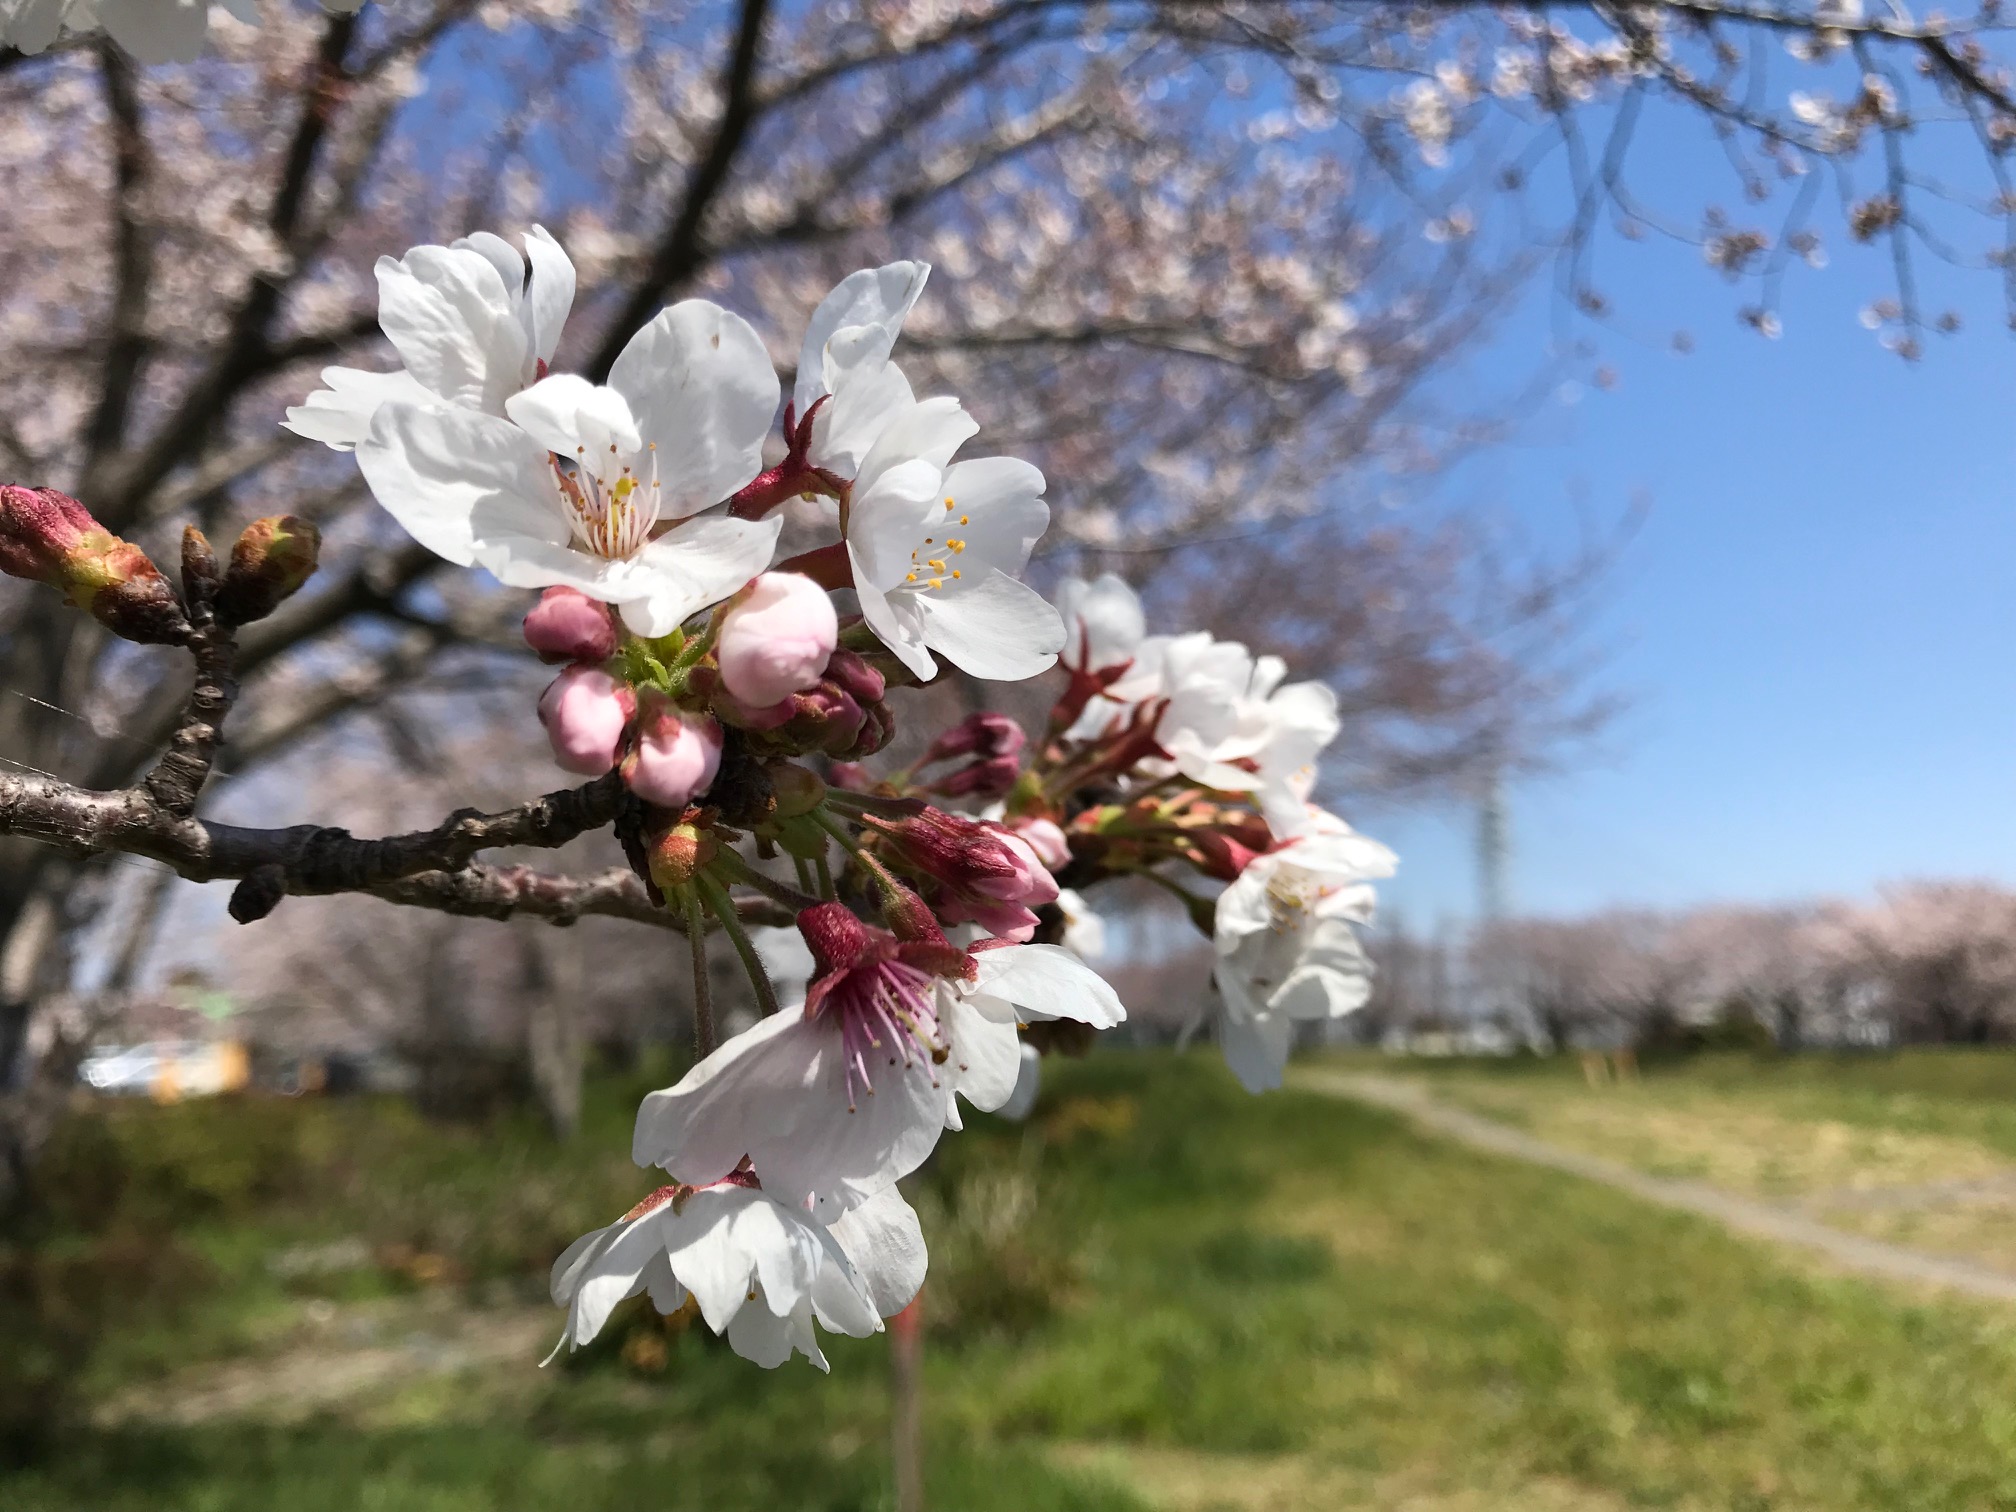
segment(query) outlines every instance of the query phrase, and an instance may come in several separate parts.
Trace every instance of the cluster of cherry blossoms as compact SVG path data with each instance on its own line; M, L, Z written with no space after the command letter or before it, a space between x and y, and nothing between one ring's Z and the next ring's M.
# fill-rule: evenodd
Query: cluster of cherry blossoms
M639 1109L632 1154L671 1179L615 1223L580 1240L554 1266L553 1298L569 1310L563 1346L586 1343L622 1300L645 1293L666 1312L691 1304L742 1355L773 1366L797 1352L824 1366L816 1329L864 1336L912 1300L926 1268L918 1221L897 1190L963 1112L1027 1105L1039 1049L1074 1047L1126 1017L1116 993L1089 965L1101 925L1080 894L1098 880L1141 872L1180 892L1217 942L1225 1055L1248 1087L1278 1086L1296 1021L1349 1013L1364 1000L1367 965L1355 935L1392 855L1308 803L1318 754L1339 730L1333 695L1318 684L1283 684L1283 664L1205 634L1147 637L1140 603L1118 578L1069 583L1054 607L1019 577L1049 518L1041 472L1012 457L959 457L980 428L954 397L917 398L891 354L930 269L907 261L851 274L812 313L787 404L763 341L743 318L702 299L668 307L634 336L601 384L551 369L574 294L574 268L555 240L535 227L519 250L489 233L379 261L381 325L404 366L387 374L333 367L287 425L355 458L380 504L437 555L542 594L523 622L530 648L562 669L537 705L557 764L584 777L620 776L632 808L618 829L654 900L680 915L696 948L712 927L735 944L763 1016L719 1044L703 997L694 1068ZM887 695L937 676L940 658L977 678L1020 681L1052 670L1063 652L1068 681L1040 744L1001 714L978 713L938 736L908 770L877 775L867 764L896 733ZM736 889L789 909L810 964L801 1000L781 1000L737 906ZM780 505L793 498L833 501L834 540L779 563ZM1169 874L1182 867L1226 887L1214 901Z
M922 1232L898 1189L971 1107L1018 1116L1036 1096L1040 1053L1079 1050L1127 1015L1093 967L1104 929L1083 894L1105 880L1139 875L1175 892L1215 946L1220 1048L1249 1089L1279 1086L1298 1022L1348 1015L1365 1000L1369 967L1357 936L1393 855L1310 802L1320 754L1340 730L1334 695L1319 683L1287 683L1283 662L1205 633L1148 636L1141 602L1120 578L1065 582L1054 607L1019 577L1048 520L1042 473L1015 458L957 456L979 429L954 397L917 398L891 353L930 270L907 261L851 274L813 312L786 404L764 343L741 317L699 299L668 307L630 340L603 384L550 370L576 285L570 259L536 227L520 249L488 233L379 262L380 321L403 365L391 373L332 368L287 425L355 459L379 502L416 540L445 559L541 594L523 619L526 643L560 671L537 704L557 764L593 781L564 800L614 826L651 905L676 915L694 950L697 1064L639 1108L632 1155L670 1178L620 1219L569 1247L552 1272L570 1346L587 1342L627 1297L694 1311L744 1356L773 1367L797 1352L824 1366L817 1330L865 1336L910 1303L926 1271ZM0 487L0 572L48 584L123 639L190 648L199 668L189 719L142 791L26 795L121 813L158 851L186 834L231 697L232 630L270 614L314 573L319 537L303 519L255 520L222 562L193 527L183 539L182 589L60 491ZM934 679L941 658L977 678L1018 681L1053 670L1063 685L1039 740L1003 714L979 711L936 735L906 769L872 768L897 731L889 693ZM726 936L746 969L760 1018L723 1041L716 1036L704 956L710 930ZM749 912L795 923L802 989L781 995L743 918ZM778 562L779 506L831 500L831 541ZM291 884L280 861L244 871L233 917L262 918Z

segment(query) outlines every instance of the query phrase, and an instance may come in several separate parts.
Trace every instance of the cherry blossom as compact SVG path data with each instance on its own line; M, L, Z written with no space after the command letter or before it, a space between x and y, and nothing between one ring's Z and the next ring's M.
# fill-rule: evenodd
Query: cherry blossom
M324 388L287 412L286 429L340 451L352 450L369 435L371 420L380 404L390 402L459 406L502 417L506 399L542 378L554 355L575 294L575 267L544 228L535 225L525 239L525 260L501 237L482 231L449 245L413 247L402 259L381 258L376 268L381 326L405 366L386 374L339 366L323 369Z
M721 766L723 733L715 719L676 707L656 689L645 689L641 698L636 741L623 763L623 780L643 801L670 809L682 809L694 796L706 793Z
M929 263L905 261L857 271L841 281L820 303L809 321L799 357L792 407L797 418L814 415L808 461L847 480L855 479L863 461L886 425L915 403L911 385L889 357L906 318L920 296L931 271Z
M1214 928L1218 982L1223 1002L1218 1022L1220 1046L1230 1067L1249 1091L1278 1088L1297 1020L1344 1017L1362 1007L1370 994L1370 964L1354 927L1370 922L1374 901L1370 880L1391 875L1397 863L1392 852L1329 814L1312 812L1305 836L1252 861L1217 900Z
M706 1323L741 1356L773 1369L797 1351L823 1372L828 1368L814 1328L865 1338L914 1296L924 1271L923 1243L914 1214L891 1187L831 1228L818 1225L769 1196L753 1172L741 1171L709 1185L661 1187L614 1224L577 1239L553 1264L552 1299L569 1310L566 1327L557 1349L580 1347L595 1338L618 1302L647 1293L660 1312L674 1313L691 1295Z
M632 1157L686 1176L716 1178L750 1159L774 1197L826 1221L857 1207L921 1165L945 1129L961 1127L955 1094L986 1111L1008 1100L1019 1072L1018 1023L1059 1016L1106 1028L1124 1019L1124 1007L1103 980L1067 952L1052 946L1005 946L968 954L927 933L907 940L864 923L839 904L823 904L800 917L818 971L802 1007L776 1013L726 1042L671 1088L648 1095L638 1113Z
M630 340L602 387L572 375L552 375L503 401L508 419L471 408L389 402L378 409L357 460L380 503L423 545L456 564L483 566L511 587L565 585L617 606L630 629L643 636L665 636L693 613L726 597L768 566L781 521L745 521L706 511L756 475L779 387L760 340L744 320L706 301L693 300L665 309Z
M1138 596L1126 580L1113 573L1104 573L1090 581L1070 576L1059 585L1056 601L1067 635L1062 659L1075 667L1093 671L1122 666L1130 662L1146 636L1144 609Z
M936 675L934 650L974 677L1015 681L1038 675L1054 664L1065 635L1056 610L1018 577L1049 520L1041 471L1019 459L996 457L953 463L950 458L979 428L954 399L940 398L909 404L881 429L856 478L845 540L863 616L881 641L920 679Z

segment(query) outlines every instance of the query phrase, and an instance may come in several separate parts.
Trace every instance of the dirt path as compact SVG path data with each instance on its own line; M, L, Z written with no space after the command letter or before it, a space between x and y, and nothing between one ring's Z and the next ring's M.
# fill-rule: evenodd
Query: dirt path
M1892 1280L1937 1286L1996 1300L2016 1301L2016 1275L1963 1259L1933 1254L1832 1228L1800 1212L1743 1197L1697 1182L1654 1177L1603 1158L1556 1146L1517 1130L1433 1100L1424 1089L1402 1078L1312 1070L1295 1076L1292 1084L1303 1089L1347 1097L1407 1115L1420 1124L1477 1149L1554 1169L1608 1186L1645 1200L1713 1219L1734 1231L1802 1248L1846 1270Z
M429 1378L500 1368L530 1376L551 1345L556 1326L551 1308L473 1310L444 1305L429 1306L422 1315L375 1318L364 1308L348 1322L371 1322L368 1339L346 1340L340 1313L325 1339L305 1338L279 1354L196 1365L176 1374L165 1387L157 1383L123 1393L104 1404L96 1416L106 1425L133 1420L188 1426L214 1420L252 1418L281 1424L382 1401L393 1389Z

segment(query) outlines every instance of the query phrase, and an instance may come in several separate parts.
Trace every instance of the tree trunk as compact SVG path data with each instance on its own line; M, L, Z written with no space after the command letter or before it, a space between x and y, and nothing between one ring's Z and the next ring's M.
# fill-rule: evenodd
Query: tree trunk
M522 979L527 1005L527 1051L531 1086L556 1140L565 1142L577 1132L581 1117L584 1040L579 1015L581 963L578 940L572 936L552 941L528 930L519 931Z

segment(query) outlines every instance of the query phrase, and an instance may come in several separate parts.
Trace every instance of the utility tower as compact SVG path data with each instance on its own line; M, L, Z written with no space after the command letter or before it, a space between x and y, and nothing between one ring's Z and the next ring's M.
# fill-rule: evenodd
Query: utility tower
M1475 842L1476 852L1479 924L1484 927L1499 922L1509 914L1508 868L1510 843L1508 821L1501 775L1495 768L1484 780L1479 793Z

